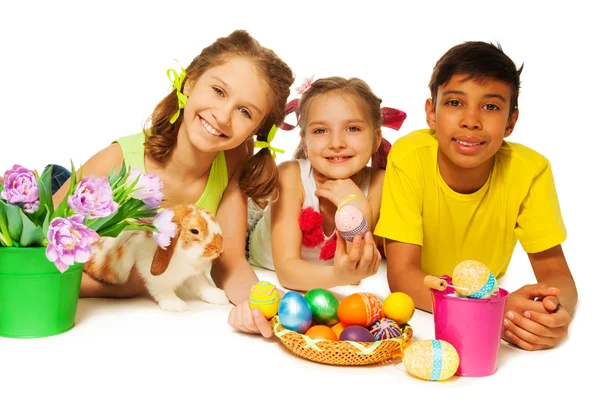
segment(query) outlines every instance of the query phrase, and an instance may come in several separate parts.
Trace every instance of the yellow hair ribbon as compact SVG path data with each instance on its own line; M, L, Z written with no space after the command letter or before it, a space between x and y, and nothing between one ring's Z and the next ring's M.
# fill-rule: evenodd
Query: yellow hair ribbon
M186 72L184 68L180 64L181 71L179 75L175 69L170 69L166 72L168 77L172 84L173 88L177 91L176 93L178 100L178 109L174 115L168 120L172 125L177 120L180 114L180 110L184 108L187 102L187 96L182 93L183 86L183 82L186 77Z
M348 202L358 197L356 194L350 194L341 197L338 202L338 211L340 211L343 206L344 205Z
M267 141L257 141L254 143L254 147L257 148L268 148L270 151L274 159L276 159L276 153L284 153L284 150L277 148L274 147L270 144L274 138L276 133L278 129L274 124L268 134Z

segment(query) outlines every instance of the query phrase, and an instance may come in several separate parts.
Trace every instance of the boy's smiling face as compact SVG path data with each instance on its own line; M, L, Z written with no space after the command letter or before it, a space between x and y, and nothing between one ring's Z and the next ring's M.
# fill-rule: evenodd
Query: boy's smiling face
M510 115L511 87L506 83L492 79L488 79L482 82L476 79L467 79L467 74L454 75L445 85L439 87L435 107L431 99L427 99L426 108L427 122L430 128L436 131L440 151L438 157L440 169L452 170L456 172L466 169L480 169L482 174L488 176L493 164L493 157L500 148L504 138L509 136L512 132L518 117L518 109Z

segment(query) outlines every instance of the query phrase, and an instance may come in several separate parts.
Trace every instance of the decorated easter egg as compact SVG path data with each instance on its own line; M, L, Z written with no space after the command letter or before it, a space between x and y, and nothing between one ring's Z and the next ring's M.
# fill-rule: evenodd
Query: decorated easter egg
M335 296L330 291L323 289L317 288L309 291L304 295L308 303L312 313L315 324L331 326L339 322L337 314L339 302Z
M382 303L375 295L368 293L355 293L343 299L340 303L338 309L338 316L340 321L347 325L359 325L365 327L372 325L377 320L383 317L382 307Z
M344 329L340 335L339 339L342 340L360 342L374 342L375 338L374 337L369 330L362 326L352 325Z
M459 365L459 357L455 348L448 342L441 340L423 340L414 342L405 349L402 362L407 370L412 374L422 379L434 381L443 380L447 379L455 374Z
M386 317L396 321L399 325L406 324L413 316L415 309L415 305L413 299L405 293L401 292L394 292L387 296L383 303L383 312Z
M304 333L308 330L312 323L312 312L305 298L299 292L290 291L284 295L280 302L278 310L278 314L281 325L287 329L300 333Z
M338 338L341 334L343 330L348 326L341 322L338 322L338 323L331 327L331 328L334 332Z
M305 334L306 335L313 339L320 339L337 341L338 337L334 331L330 327L323 325L314 325L307 330Z
M280 296L278 291L272 283L265 281L259 281L252 287L249 298L249 304L251 309L258 308L267 319L273 318L272 317L277 314L280 301Z
M382 340L389 339L401 336L402 332L400 327L397 322L391 319L387 318L382 318L374 323L370 328L370 331L377 341Z
M355 235L364 235L368 229L367 222L360 210L353 206L347 205L338 210L335 215L335 224L338 231L343 238L347 241L352 241Z
M488 267L480 262L472 260L467 260L458 264L454 269L452 276L452 284L454 285L455 293L459 295L474 298L489 298L492 294L498 290L497 282L494 276L491 272Z

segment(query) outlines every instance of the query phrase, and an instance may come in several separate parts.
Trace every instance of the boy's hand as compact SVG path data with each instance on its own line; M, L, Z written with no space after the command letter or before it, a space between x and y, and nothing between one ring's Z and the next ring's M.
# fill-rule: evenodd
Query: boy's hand
M526 285L511 294L508 299L505 313L503 338L509 342L527 350L537 350L550 348L559 344L568 335L568 327L571 322L571 316L560 304L558 299L559 289L549 287L544 284L539 283L532 285Z
M340 280L349 284L354 284L367 277L374 275L377 271L381 261L381 255L377 249L371 232L366 232L364 240L358 235L354 237L349 254L346 241L342 238L340 234L336 231L337 240L334 261L334 269Z

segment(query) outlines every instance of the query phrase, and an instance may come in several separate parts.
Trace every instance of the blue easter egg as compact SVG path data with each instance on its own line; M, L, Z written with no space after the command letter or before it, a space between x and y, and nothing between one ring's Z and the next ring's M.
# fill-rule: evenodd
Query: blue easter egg
M308 303L304 297L299 292L290 291L285 294L281 300L279 305L278 312L279 320L284 328L303 334L310 328L312 321L312 313Z

